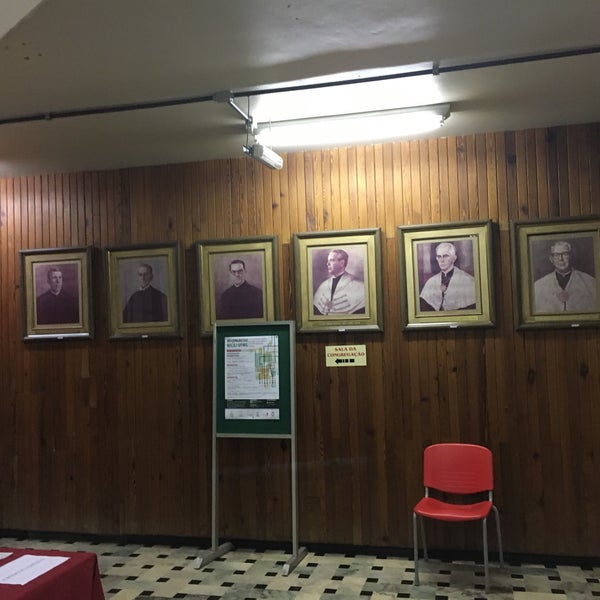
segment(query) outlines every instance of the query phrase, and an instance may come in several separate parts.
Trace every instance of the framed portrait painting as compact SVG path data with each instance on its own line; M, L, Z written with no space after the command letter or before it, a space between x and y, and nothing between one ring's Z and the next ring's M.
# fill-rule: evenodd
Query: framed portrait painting
M200 307L200 335L212 335L215 322L232 323L236 322L245 323L275 321L278 317L278 291L276 275L278 271L277 237L273 236L198 241L196 245L198 272Z
M173 337L182 337L182 318L180 284L180 245L176 243L111 247L106 248L107 300L109 311L109 339L139 339Z
M294 235L297 313L297 328L299 332L354 331L383 331L383 324L381 282L381 234L379 228L321 233L298 233Z
M495 324L492 270L492 221L478 221L435 225L398 226L398 244L401 286L403 293L401 305L403 325L406 330L476 327L489 327Z
M90 247L73 248L21 250L21 287L23 291L22 308L23 340L60 340L68 338L93 338L93 319L91 285L91 268L92 252Z
M600 254L600 217L580 217L567 219L549 219L537 221L517 221L511 223L511 236L515 316L517 329L534 328L600 326L600 295L598 273Z

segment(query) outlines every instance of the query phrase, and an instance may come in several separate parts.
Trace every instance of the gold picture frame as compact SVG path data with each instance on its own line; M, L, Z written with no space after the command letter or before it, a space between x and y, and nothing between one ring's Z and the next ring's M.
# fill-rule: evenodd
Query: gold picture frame
M180 289L180 246L178 242L173 243L106 247L105 251L107 280L107 302L109 310L109 336L110 340L125 339L175 338L182 337L182 303Z
M495 325L495 318L492 267L492 221L473 221L468 222L433 225L401 226L397 228L401 286L403 293L401 305L403 326L407 330L442 329L453 329L471 327L490 327Z
M276 236L257 236L244 238L203 240L196 243L196 252L198 272L198 288L200 307L200 333L203 337L212 335L215 322L230 323L259 323L277 320L279 316L279 294L277 282L278 264L278 245Z
M20 250L21 264L22 320L23 340L60 340L72 338L93 338L94 328L91 287L91 273L92 251L91 247L78 247L74 248Z
M298 332L310 332L383 331L381 260L381 230L377 228L342 231L295 233L294 238L297 326Z
M600 216L587 216L563 219L552 218L534 221L515 221L510 223L512 258L515 319L517 329L539 328L588 327L600 325L600 281L597 276L600 258Z

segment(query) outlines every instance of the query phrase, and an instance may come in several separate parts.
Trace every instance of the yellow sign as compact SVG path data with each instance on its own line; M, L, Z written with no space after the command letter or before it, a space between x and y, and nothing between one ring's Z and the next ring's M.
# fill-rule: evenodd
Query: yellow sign
M326 366L329 367L367 366L366 345L341 345L337 346L325 346L326 360Z

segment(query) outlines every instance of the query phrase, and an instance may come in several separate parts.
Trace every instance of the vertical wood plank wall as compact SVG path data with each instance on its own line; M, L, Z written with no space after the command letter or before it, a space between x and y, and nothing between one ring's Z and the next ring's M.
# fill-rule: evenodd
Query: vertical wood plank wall
M275 173L246 158L104 172L45 175L0 180L0 529L205 537L210 536L210 483L212 343L198 334L198 282L193 246L199 239L278 235L281 319L295 319L292 233L379 227L383 232L384 333L297 334L299 533L301 541L407 548L411 545L411 509L421 492L423 446L437 441L467 441L488 445L495 454L497 497L508 552L597 556L600 536L600 335L597 329L515 332L509 236L510 220L600 214L600 126L593 124L290 154L282 171ZM494 243L497 323L493 329L404 333L401 328L396 226L481 219L492 219L498 226ZM185 247L184 296L187 322L182 340L107 341L104 246L177 240ZM19 249L93 245L96 335L93 341L22 342L20 316ZM290 540L289 442L269 440L221 440L220 537L271 540ZM325 368L324 348L337 342L367 345L368 367ZM479 549L479 530L431 529L432 547Z

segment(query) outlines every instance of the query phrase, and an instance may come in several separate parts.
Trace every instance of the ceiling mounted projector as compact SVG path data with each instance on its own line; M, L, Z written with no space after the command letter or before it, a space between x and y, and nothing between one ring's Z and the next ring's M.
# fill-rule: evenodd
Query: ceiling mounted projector
M283 168L283 158L270 148L259 143L256 143L251 146L245 144L243 147L244 152L253 158L257 160L269 168L279 170Z

